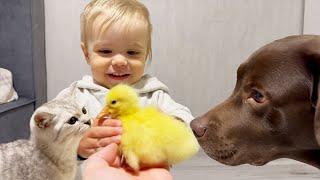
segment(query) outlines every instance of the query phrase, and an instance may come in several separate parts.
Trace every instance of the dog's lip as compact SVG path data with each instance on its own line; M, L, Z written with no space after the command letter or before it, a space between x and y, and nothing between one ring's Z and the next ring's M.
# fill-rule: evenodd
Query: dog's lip
M235 150L223 150L226 152L221 151L215 152L216 154L215 156L220 159L225 160L229 159L233 157L234 157L234 155L238 152Z
M222 163L229 165L238 165L235 160L236 158L237 153L238 155L238 151L235 149L231 150L216 150L212 152L207 152L205 149L206 154L216 160Z

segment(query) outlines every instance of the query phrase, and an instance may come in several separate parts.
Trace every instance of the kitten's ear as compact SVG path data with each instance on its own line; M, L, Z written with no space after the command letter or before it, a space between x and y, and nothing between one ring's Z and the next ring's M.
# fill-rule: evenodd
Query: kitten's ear
M74 83L68 88L64 90L59 94L58 95L55 99L62 100L71 98L75 99L76 96L77 84L76 82Z
M70 88L70 97L75 98L76 95L77 83L73 83L71 87Z
M35 114L34 119L35 125L39 128L45 128L50 127L51 124L54 117L54 115L46 112L39 112Z

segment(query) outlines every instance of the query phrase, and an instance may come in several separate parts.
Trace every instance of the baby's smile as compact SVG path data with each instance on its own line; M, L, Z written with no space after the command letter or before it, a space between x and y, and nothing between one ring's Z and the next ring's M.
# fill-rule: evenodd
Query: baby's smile
M116 73L107 73L107 76L112 79L115 80L125 80L125 79L129 78L130 74L128 73L120 73L114 72Z

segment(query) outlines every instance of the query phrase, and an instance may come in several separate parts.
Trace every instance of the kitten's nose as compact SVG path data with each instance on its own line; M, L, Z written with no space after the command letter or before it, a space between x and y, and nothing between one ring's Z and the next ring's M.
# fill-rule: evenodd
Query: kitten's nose
M86 124L90 126L91 126L91 120L88 120L88 121L83 124Z
M192 129L194 134L196 137L200 137L204 136L205 132L206 132L207 128L203 122L201 122L199 118L192 120L191 124L190 125Z

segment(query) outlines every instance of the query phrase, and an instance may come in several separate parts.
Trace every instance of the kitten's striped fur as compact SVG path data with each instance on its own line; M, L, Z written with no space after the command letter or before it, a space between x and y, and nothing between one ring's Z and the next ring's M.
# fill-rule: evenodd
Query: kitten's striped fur
M31 136L29 140L19 140L9 143L0 145L0 179L7 180L45 180L49 179L56 180L71 180L75 178L77 163L76 159L77 155L77 148L81 138L85 131L90 127L91 121L85 110L77 104L72 96L59 99L53 100L43 105L37 109L31 118L30 122Z

